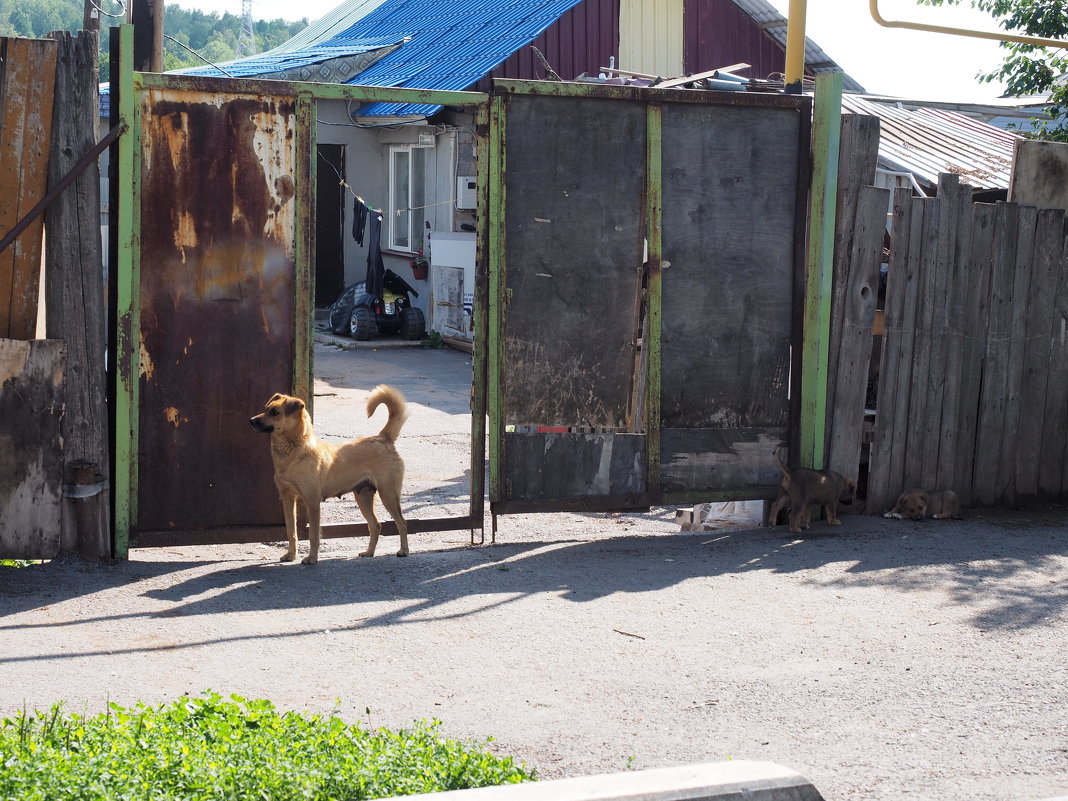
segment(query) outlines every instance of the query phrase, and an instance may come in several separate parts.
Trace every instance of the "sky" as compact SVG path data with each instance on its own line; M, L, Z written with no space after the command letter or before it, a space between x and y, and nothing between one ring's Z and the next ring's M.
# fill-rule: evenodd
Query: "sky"
M869 92L917 100L961 102L982 102L996 99L1003 91L1002 84L980 83L974 78L978 73L992 71L1002 63L1001 48L994 41L882 27L871 18L868 0L809 0L805 34ZM997 31L992 17L967 7L930 7L917 5L916 0L878 0L879 14L888 21L913 21L936 25ZM252 0L253 16L258 19L294 21L307 17L311 22L337 6L340 0ZM174 5L210 12L241 14L242 0L174 0ZM769 0L786 17L790 0Z

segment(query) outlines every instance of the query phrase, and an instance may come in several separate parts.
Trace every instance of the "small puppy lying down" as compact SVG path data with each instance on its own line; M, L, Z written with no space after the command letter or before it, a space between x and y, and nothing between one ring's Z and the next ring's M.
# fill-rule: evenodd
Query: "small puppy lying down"
M884 518L922 520L929 516L935 519L961 519L959 497L951 490L933 491L929 492L919 489L909 489L900 494L893 508L884 514Z
M777 449L773 454L776 462L783 475L778 496L769 510L768 527L774 528L779 512L789 506L789 532L799 533L810 525L809 504L822 505L828 524L840 525L837 515L837 504L851 504L855 496L856 485L854 480L832 470L818 470L807 468L788 469L782 460Z

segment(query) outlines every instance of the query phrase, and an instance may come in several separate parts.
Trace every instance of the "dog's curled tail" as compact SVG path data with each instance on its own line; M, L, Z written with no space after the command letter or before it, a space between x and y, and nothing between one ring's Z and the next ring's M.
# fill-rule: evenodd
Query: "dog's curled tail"
M781 452L782 448L776 448L773 452L774 459L779 469L782 473L784 477L784 480L788 482L790 478L790 473L782 459Z
M402 393L397 389L388 385L379 385L372 392L368 399L367 406L367 414L370 418L380 404L384 404L387 408L389 415L386 423L379 435L387 439L391 442L395 442L407 417L406 402Z

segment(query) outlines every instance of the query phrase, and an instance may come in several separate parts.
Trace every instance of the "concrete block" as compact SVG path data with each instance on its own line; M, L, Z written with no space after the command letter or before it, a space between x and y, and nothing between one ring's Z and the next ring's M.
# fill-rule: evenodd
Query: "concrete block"
M618 773L408 796L404 796L405 801L725 801L743 798L747 801L823 801L823 797L810 782L798 773L775 763L739 760Z

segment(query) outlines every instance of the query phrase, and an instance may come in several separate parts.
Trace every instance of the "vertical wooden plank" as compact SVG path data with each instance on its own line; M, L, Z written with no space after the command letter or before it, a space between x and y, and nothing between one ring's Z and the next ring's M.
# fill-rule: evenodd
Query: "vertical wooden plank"
M884 312L886 329L881 357L874 434L870 456L867 511L877 514L888 508L901 489L902 457L906 442L915 318L916 255L911 251L914 238L917 248L922 224L923 201L913 198L911 188L895 189L893 196L893 226Z
M1012 504L1016 503L1016 459L1021 412L1028 304L1038 216L1038 209L1032 206L1020 206L1015 268L1012 276L1010 318L1007 347L1008 352L1003 423L997 478L997 502Z
M1042 447L1039 456L1039 493L1044 496L1056 496L1067 490L1066 482L1068 471L1065 467L1065 461L1068 456L1068 237L1063 243L1063 254L1056 267L1057 283L1049 342L1049 368L1045 404L1045 417L1043 421Z
M63 384L65 369L65 346L60 340L40 340L22 341L0 338L0 558L23 559L49 559L58 555L60 548L60 516L63 486L62 439L60 418L63 412Z
M995 206L988 204L972 204L971 238L964 272L960 285L964 298L964 317L962 327L961 374L957 421L958 431L957 438L956 477L950 484L965 505L972 504L977 423L979 412L985 330L989 300L989 284L993 261L992 244L995 221Z
M878 117L868 115L842 114L841 139L839 151L839 170L835 220L832 299L831 306L831 328L829 344L828 385L829 389L827 421L836 421L834 389L837 385L838 360L834 355L839 353L849 280L849 267L854 251L855 226L858 200L863 188L874 183L878 152L880 121ZM827 432L827 445L829 449L834 432L829 428ZM883 223L885 229L885 208Z
M0 194L0 231L10 231L46 195L48 156L51 131L57 48L54 40L0 39L0 186L5 188ZM0 255L0 337L27 340L36 336L44 221L42 215L29 225Z
M935 289L938 266L938 234L944 202L942 198L924 199L924 211L918 253L917 302L910 395L906 449L904 455L903 484L915 485L922 484L924 465L925 436L929 430L928 417L929 412L928 401L932 339L935 311L938 300L932 297Z
M831 361L836 364L836 383L828 388L833 398L833 417L829 419L829 446L827 464L829 468L854 478L858 475L863 434L866 394L873 341L872 329L875 317L889 190L868 186L863 188L857 199L851 257L845 267L846 278L841 321L839 325L838 352L831 351Z
M947 274L952 267L951 253L954 241L954 201L959 192L959 179L958 175L942 173L939 177L938 204L938 225L934 235L934 259L930 263L931 271L927 277L923 299L926 308L924 318L928 322L927 365L927 379L924 402L925 413L921 431L919 485L925 487L936 486L942 419L942 411L944 395L948 326L947 305L950 286Z
M946 233L948 246L947 281L945 292L945 335L943 346L945 356L942 371L942 404L937 457L937 471L933 487L955 489L958 454L960 399L964 326L967 311L965 302L967 279L967 269L971 230L972 192L971 187L957 183L951 193L947 185L945 223L950 227Z
M46 331L48 338L64 340L67 352L66 408L63 418L63 451L68 470L81 463L83 475L100 488L94 500L78 501L80 507L92 503L100 513L80 518L96 530L80 531L73 504L64 505L63 550L78 548L85 558L110 558L110 424L106 405L105 330L105 285L100 227L100 175L95 161L46 209ZM54 34L58 53L49 173L50 188L62 181L95 143L99 111L97 63L98 33L84 30L75 37L66 32Z
M1064 212L1059 209L1046 209L1039 212L1035 242L1035 256L1028 293L1022 368L1021 405L1015 456L1016 498L1018 502L1033 499L1038 496L1043 436L1047 415L1054 411L1045 407L1054 344L1051 335L1054 329L1053 315L1063 254L1064 234Z
M1009 369L1009 341L1012 317L1011 308L1020 212L1020 208L1017 204L997 203L993 243L993 261L990 285L990 301L986 330L986 353L983 365L974 472L974 501L981 505L991 505L999 499L1003 488L998 486L998 477L1002 432L1005 426L1005 418Z
M840 139L841 97L843 78L841 73L821 73L817 76L812 134L813 174L809 208L808 248L806 258L806 281L804 330L802 347L801 432L800 465L819 468L824 465L827 386L827 372L833 268L832 262L838 162Z

